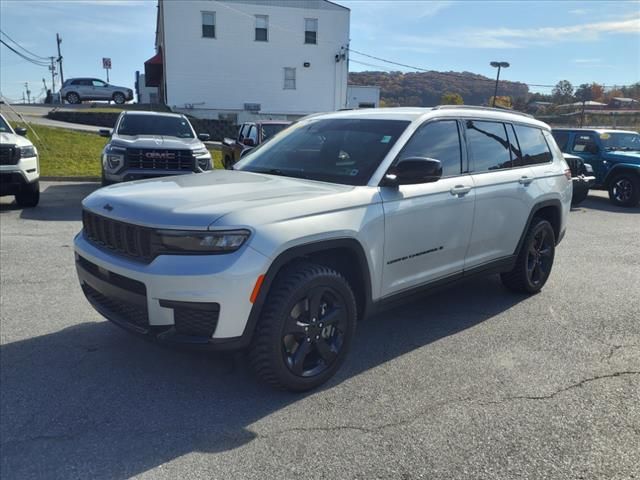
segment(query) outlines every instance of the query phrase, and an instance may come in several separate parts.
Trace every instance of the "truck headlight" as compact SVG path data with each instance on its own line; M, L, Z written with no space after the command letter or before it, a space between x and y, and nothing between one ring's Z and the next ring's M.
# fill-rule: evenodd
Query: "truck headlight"
M586 163L584 163L585 171L590 174L593 174L593 168L590 164Z
M35 147L33 146L20 146L18 152L19 150L19 158L29 158L34 157L37 155L37 151Z
M119 169L124 163L124 159L126 151L125 147L120 147L109 144L105 149L106 168L111 171L115 171Z
M167 230L158 230L156 234L160 244L160 251L167 253L228 253L238 250L244 243L250 235L249 230L215 231L189 231Z
M205 147L201 149L193 150L192 154L196 158L197 162L197 166L202 170L207 170L211 169L211 156L209 152Z

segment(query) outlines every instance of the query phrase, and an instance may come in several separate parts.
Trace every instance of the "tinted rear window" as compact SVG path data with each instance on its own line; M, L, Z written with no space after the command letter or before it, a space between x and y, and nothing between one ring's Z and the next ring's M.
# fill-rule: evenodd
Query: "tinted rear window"
M552 155L543 134L542 130L534 127L515 125L514 127L517 135L521 153L517 163L524 165L530 165L548 163L552 161Z
M510 144L506 132L505 125L501 123L493 122L469 120L466 124L467 138L468 143L474 162L473 170L476 172L488 171L511 168Z
M118 134L135 136L142 135L172 136L182 138L195 138L189 122L185 119L180 117L173 117L145 115L132 115L128 114L123 116L118 127Z
M568 147L569 136L569 132L559 131L553 131L552 134L558 146L562 151L566 151L567 145Z

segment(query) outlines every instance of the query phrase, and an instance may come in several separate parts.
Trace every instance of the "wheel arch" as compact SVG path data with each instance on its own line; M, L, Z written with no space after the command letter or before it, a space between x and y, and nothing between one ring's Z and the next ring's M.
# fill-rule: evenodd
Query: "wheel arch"
M344 276L351 286L356 297L359 319L364 318L371 305L372 292L370 269L364 249L358 240L351 238L340 238L315 242L292 247L278 255L272 263L266 273L258 295L254 303L242 336L248 345L255 329L261 312L271 289L278 276L289 266L301 261L309 261L327 266L335 270Z
M554 231L556 241L556 245L560 241L562 218L562 205L559 199L551 199L537 203L533 208L532 208L517 246L514 255L518 255L521 249L528 231L534 218L537 217L542 218L550 222Z
M630 173L640 177L640 166L635 164L621 163L613 166L607 173L604 179L603 184L604 187L608 188L612 179L618 175L622 173Z

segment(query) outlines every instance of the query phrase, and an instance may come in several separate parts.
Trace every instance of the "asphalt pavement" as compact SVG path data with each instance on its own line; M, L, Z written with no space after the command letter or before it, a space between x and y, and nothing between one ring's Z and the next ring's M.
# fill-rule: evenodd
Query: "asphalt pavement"
M406 479L629 479L640 478L640 211L613 207L599 191L570 213L568 233L558 249L551 278L541 294L530 297L508 293L495 277L470 281L381 314L359 325L354 348L338 375L323 388L305 395L276 392L256 381L241 354L214 355L166 349L135 338L102 319L83 298L75 275L72 242L80 227L80 200L98 185L78 183L44 183L40 206L21 211L5 196L0 203L0 475L4 480L40 478L55 479L201 479L368 479L381 478Z

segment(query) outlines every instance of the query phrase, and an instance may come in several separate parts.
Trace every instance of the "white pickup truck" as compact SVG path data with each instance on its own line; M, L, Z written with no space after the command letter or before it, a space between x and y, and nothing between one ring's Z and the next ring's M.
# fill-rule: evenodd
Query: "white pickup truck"
M35 207L39 201L39 162L37 148L25 136L27 132L25 128L12 128L2 115L0 115L0 196L14 195L18 205L22 207Z

